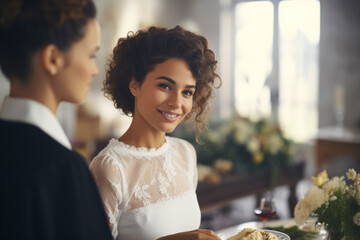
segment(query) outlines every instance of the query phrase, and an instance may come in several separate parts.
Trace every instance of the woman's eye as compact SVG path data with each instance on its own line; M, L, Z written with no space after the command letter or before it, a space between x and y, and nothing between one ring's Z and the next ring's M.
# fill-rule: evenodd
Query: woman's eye
M164 89L169 90L170 88L170 86L166 84L162 83L158 85L160 87Z
M184 92L183 90L183 94L187 96L192 96L194 93L193 92L189 90L185 90Z

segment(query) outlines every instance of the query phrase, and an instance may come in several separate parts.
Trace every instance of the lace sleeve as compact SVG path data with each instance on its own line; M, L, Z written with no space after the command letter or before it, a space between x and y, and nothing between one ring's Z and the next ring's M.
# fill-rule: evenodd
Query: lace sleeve
M190 166L189 166L192 172L192 178L194 186L194 189L198 188L197 187L198 180L197 163L197 159L196 152L192 144L186 141L183 141L186 143L187 149L187 158L188 156Z
M118 224L121 212L119 207L123 200L122 182L120 170L122 169L116 163L116 162L109 157L103 156L98 156L91 162L90 169L93 174L99 190L104 206L112 233L114 240L118 235Z
M195 190L197 188L198 180L198 176L197 163L197 159L196 152L193 146L190 143L191 148L192 158L194 161L193 167L194 171L194 179L193 177L194 186Z

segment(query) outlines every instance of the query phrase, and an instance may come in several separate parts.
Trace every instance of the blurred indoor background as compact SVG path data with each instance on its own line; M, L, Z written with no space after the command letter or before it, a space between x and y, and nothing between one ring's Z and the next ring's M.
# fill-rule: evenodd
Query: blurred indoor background
M116 111L109 100L105 98L101 90L104 77L106 61L116 43L118 38L126 36L129 31L135 31L154 25L171 28L178 25L203 35L208 39L210 48L215 52L218 62L218 71L224 83L216 93L209 119L209 123L219 123L228 121L234 115L242 116L252 122L269 119L281 129L283 137L292 142L293 150L290 161L304 163L296 190L298 198L302 193L301 188L307 189L308 182L302 180L314 175L320 170L326 168L330 174L343 174L349 166L359 171L360 155L360 16L360 2L356 0L263 0L259 1L241 0L95 0L98 11L98 17L101 27L101 47L96 59L100 72L93 80L91 90L85 103L79 106L62 102L58 112L58 117L73 145L84 154L88 161L105 145L111 137L119 137L126 129L130 122L129 118ZM241 195L240 201L231 200L219 207L213 205L203 212L203 226L217 229L231 224L255 219L252 212L248 212L248 205L253 204L255 191ZM0 74L0 106L9 89L9 85L4 76ZM286 184L275 189L273 193L279 197L279 203L290 196ZM278 218L292 217L292 208L283 208L278 214Z

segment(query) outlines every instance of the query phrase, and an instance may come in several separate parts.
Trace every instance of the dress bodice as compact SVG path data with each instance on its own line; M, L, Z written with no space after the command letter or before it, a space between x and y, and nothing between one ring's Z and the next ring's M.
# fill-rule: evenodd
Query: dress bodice
M94 175L107 212L114 239L155 239L162 236L179 232L192 230L198 228L200 223L200 212L195 192L197 182L196 159L195 151L191 144L178 138L166 137L166 142L158 149L137 148L128 145L115 139L111 139L107 147L98 154L91 163L90 168Z

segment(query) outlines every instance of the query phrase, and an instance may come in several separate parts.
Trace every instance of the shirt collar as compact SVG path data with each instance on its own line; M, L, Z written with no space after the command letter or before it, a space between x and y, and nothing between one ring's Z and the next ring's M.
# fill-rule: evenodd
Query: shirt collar
M0 118L10 121L15 121L27 123L38 127L68 149L72 149L71 145L64 131L55 115L50 111L47 107L40 103L29 99L9 97L6 97L4 100L3 105L0 111Z

